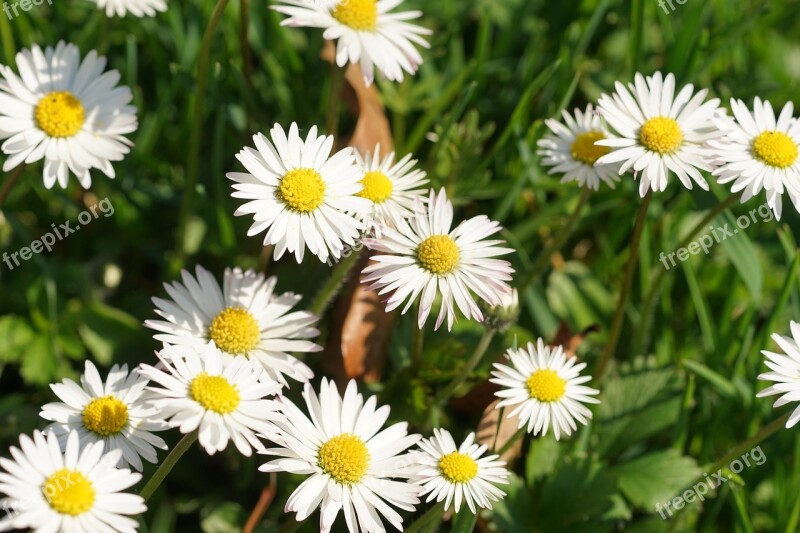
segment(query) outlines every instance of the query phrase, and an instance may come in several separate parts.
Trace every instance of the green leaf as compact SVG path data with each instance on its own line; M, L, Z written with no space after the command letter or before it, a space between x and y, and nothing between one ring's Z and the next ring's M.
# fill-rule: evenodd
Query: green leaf
M636 370L608 380L602 392L603 400L599 408L596 426L599 439L597 447L600 453L611 453L623 449L631 443L636 442L672 425L677 421L680 411L681 393L673 369L669 368Z
M551 474L557 469L562 456L562 448L559 442L554 438L552 434L536 439L532 439L526 458L526 463L525 472L528 485L532 486L534 481Z
M246 511L240 504L232 502L225 502L216 506L204 508L201 513L203 517L201 521L201 530L205 533L237 533L241 531L241 525L246 521L247 517Z
M716 219L718 221L722 220L723 224L727 224L728 229L734 233L720 242L721 248L731 261L750 292L755 304L761 303L764 273L759 258L758 251L746 233L746 229L739 228L734 217L729 210ZM750 225L754 224L745 213L741 217L748 218Z
M0 337L3 341L3 346L0 350L0 362L5 363L12 363L17 361L21 358L30 342L34 339L35 334L32 328L25 319L12 315L0 317Z
M59 369L59 363L53 347L46 337L39 336L26 346L25 355L21 360L20 373L25 381L32 384L45 385L52 381L60 374Z
M618 486L627 499L639 508L649 512L654 512L656 504L663 504L677 495L703 472L693 458L684 456L676 449L668 449L643 456L615 468L615 472L618 477Z

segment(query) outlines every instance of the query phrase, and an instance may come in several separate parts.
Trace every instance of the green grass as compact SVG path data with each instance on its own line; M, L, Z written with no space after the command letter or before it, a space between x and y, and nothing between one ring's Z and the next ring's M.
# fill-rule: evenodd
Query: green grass
M319 56L323 41L318 31L283 28L265 2L251 2L248 39L253 66L250 83L244 73L238 0L227 6L213 41L203 117L195 117L196 66L213 2L171 2L169 11L153 19L106 19L89 1L54 0L8 21L0 14L1 64L12 64L11 49L66 40L104 53L133 90L140 123L131 155L118 165L115 181L95 173L92 189L43 189L40 164L29 167L11 193L0 218L0 249L13 251L102 198L109 197L116 211L15 270L0 268L0 454L22 434L44 426L38 407L53 399L47 383L78 375L87 357L101 364L151 362L157 345L141 322L154 316L150 296L163 296L162 282L173 280L179 267L202 264L219 276L226 266L264 268L260 238L246 238L249 219L232 217L236 207L225 172L239 168L234 156L255 132L295 121L303 128L325 124L329 70ZM800 315L797 281L797 214L786 202L783 221L761 222L673 269L653 288L661 251L673 251L692 226L730 193L721 186L687 192L673 176L667 191L655 196L648 214L620 342L592 424L558 444L549 437L529 440L516 464L508 498L484 518L503 531L796 531L800 517L800 440L784 429L761 444L767 463L746 470L706 502L691 504L668 522L654 514L654 503L678 495L713 463L778 416L768 399L756 400L757 375L766 369L760 349L774 347L770 333L788 334L788 321ZM504 224L504 238L518 250L511 261L525 273L569 217L581 191L562 184L539 166L534 143L544 132L542 120L594 100L637 72L669 71L722 99L763 97L778 107L796 98L800 75L800 23L797 0L755 1L690 0L668 16L655 1L407 0L424 11L423 24L434 31L420 73L400 84L378 82L399 153L414 152L436 187L445 185L461 217L484 213ZM561 253L523 294L519 324L488 347L493 357L536 336L552 339L562 321L574 332L598 324L577 352L593 370L606 341L629 250L632 227L640 201L635 182L627 175L616 189L594 193ZM269 478L256 470L263 458L243 458L232 449L210 459L196 447L187 454L155 498L144 520L150 531L232 531L243 524ZM411 379L408 368L412 321L405 315L396 324L382 381L362 388L392 406L392 420L408 420L415 431L430 430L430 400L457 372L481 336L481 327L462 320L452 333L426 331L424 359L417 378ZM279 289L301 292L310 303L329 268L306 261L300 270L290 256L267 267L279 277ZM180 214L187 189L189 138L199 134L198 178L183 238L179 238ZM259 531L275 531L287 518L281 508L301 479L280 474L277 495ZM440 421L459 438L475 428L481 411L442 412ZM713 222L717 227L763 204L763 196L727 210ZM306 358L319 377L323 375L321 357ZM471 376L470 384L487 378L486 363ZM656 296L651 313L641 314L649 291ZM318 517L313 515L301 530L316 531ZM341 130L354 126L347 116Z

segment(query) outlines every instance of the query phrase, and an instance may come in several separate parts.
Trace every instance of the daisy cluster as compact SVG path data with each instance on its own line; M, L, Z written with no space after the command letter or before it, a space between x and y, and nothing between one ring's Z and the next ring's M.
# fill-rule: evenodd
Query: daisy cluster
M596 108L590 103L584 111L576 108L573 115L563 110L563 123L552 119L545 120L550 133L538 142L543 165L548 167L551 174L563 175L562 182L575 182L596 191L602 181L613 188L620 176L632 170L639 183L639 193L643 197L649 192L661 192L666 189L670 175L674 175L687 190L696 185L705 190L710 188L702 172L710 173L721 184L730 185L733 193L741 193L742 203L764 191L769 205L779 220L782 213L782 196L787 193L795 209L800 211L800 120L794 116L793 102L788 102L777 116L771 104L756 97L751 110L743 100L730 99L732 117L717 98L708 99L708 89L696 90L691 83L677 90L675 75L657 72L651 76L636 74L633 83L615 82L615 93L601 95Z
M427 438L410 431L408 422L389 423L390 407L360 393L354 380L342 386L322 377L314 389L315 374L304 358L320 351L320 315L299 305L304 296L277 290L278 278L253 271L227 267L220 281L200 264L163 288L167 297L153 297L156 318L144 322L161 345L153 361L131 368L114 365L104 379L89 360L78 382L68 379L50 386L59 401L43 405L40 415L51 424L10 448L11 458L0 458L0 491L7 514L0 518L0 531L28 528L38 531L135 531L150 494L149 483L138 495L128 491L142 478L143 461L163 466L157 454L168 446L158 433L174 428L212 456L232 446L244 456L268 456L260 470L306 476L284 505L302 521L318 510L320 531L330 531L340 513L349 531L385 531L384 521L403 530L401 511L414 512L422 501L440 503L444 511L476 513L502 498L510 472L499 455L470 432L459 444L447 428L435 428ZM247 236L259 235L276 260L286 255L297 261L338 261L363 242L369 251L358 275L365 288L381 297L387 311L413 312L420 331L435 313L434 330L445 324L450 332L458 316L499 332L517 319L518 295L511 285L514 268L504 257L515 252L498 236L504 228L483 214L459 220L445 189L433 189L411 153L399 157L376 146L369 153L342 146L333 136L293 123L258 134L236 156L244 170L227 173L239 205L234 214L253 218ZM704 171L747 200L765 190L769 206L780 219L784 191L800 210L800 125L789 102L777 117L770 103L756 98L751 111L742 100L731 100L732 116L703 90L687 85L678 91L673 74L657 74L615 84L615 91L586 108L545 123L551 132L539 141L541 162L552 173L596 191L602 181L612 187L630 170L639 181L639 195L664 191L672 174L687 188L709 188ZM42 160L44 185L67 187L70 173L87 189L94 169L114 178L114 167L133 147L127 136L138 128L132 93L94 50L81 59L77 46L60 41L54 48L34 46L16 55L17 72L0 64L0 131L5 171ZM410 22L422 16L418 11L394 12L403 0L279 0L273 9L285 16L283 25L322 28L324 39L335 41L337 66L357 65L367 86L374 82L376 69L386 80L399 81L418 70L429 31ZM589 422L600 391L588 386L587 363L541 340L507 350L505 360L493 364L491 379L500 408L528 435L570 436ZM781 395L775 406L800 399L800 325L792 323L793 338L775 336L785 355L765 351L771 371L760 378L777 382L760 395ZM96 0L109 16L151 16L168 8L165 0ZM302 403L295 404L286 393L292 383L302 387ZM791 415L788 426L800 421L800 408Z

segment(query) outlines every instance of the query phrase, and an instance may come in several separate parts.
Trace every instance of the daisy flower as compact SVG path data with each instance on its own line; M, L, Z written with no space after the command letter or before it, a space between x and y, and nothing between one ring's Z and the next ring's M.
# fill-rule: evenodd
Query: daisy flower
M581 376L579 372L586 367L586 363L578 363L575 357L567 358L561 346L550 347L545 345L541 338L536 346L529 342L527 348L509 349L506 355L512 365L495 364L490 381L502 387L496 394L501 400L496 407L517 406L509 413L508 418L519 417L519 429L527 425L527 433L546 435L550 425L558 441L562 433L568 436L577 429L575 418L585 425L593 414L582 403L600 403L592 396L599 394L598 390L582 385L590 380L592 376Z
M371 249L388 255L375 255L371 258L373 262L364 269L365 276L362 282L371 283L369 290L380 290L379 294L392 293L387 302L387 311L391 311L407 300L403 313L407 312L413 302L420 298L418 325L422 328L438 293L442 298L441 308L435 326L437 330L447 316L448 330L452 328L455 316L454 302L467 319L483 320L483 316L471 293L474 293L491 305L501 304L502 295L511 293L511 288L505 281L511 280L513 269L508 261L493 258L514 252L509 248L499 247L504 241L483 239L500 231L502 226L482 215L466 220L452 230L453 208L443 188L438 195L431 189L428 205L407 222L402 220L396 229L384 228L380 239L364 239L365 244Z
M704 89L695 94L692 84L685 85L675 97L675 79L672 73L665 77L659 72L646 78L640 74L636 74L634 84L628 84L627 89L620 81L615 84L616 92L612 96L602 95L599 100L599 111L604 119L618 135L596 142L597 145L611 147L615 150L599 158L595 164L602 165L622 162L618 174L622 174L633 168L637 175L641 173L639 192L642 197L650 190L657 192L666 190L669 172L673 172L687 189L692 189L692 180L705 190L709 187L700 170L711 171L703 143L723 134L714 123L714 118L723 111L719 109L719 99L705 101L708 90Z
M796 209L800 212L800 120L793 118L794 105L790 101L784 106L777 120L771 104L756 97L753 112L749 111L745 103L741 100L731 99L731 106L735 119L724 138L713 140L708 143L719 166L713 172L721 184L732 183L732 193L743 191L742 198L743 203L759 193L763 188L766 192L767 202L778 220L782 215L782 193L787 192Z
M78 433L73 431L68 436L63 454L55 434L44 435L35 430L32 439L26 435L20 436L20 447L10 447L12 459L0 458L0 466L5 472L0 471L0 493L7 495L3 504L4 513L0 514L0 532L12 529L30 529L36 532L98 532L103 531L136 532L139 522L128 517L146 512L144 500L138 495L122 492L136 484L141 478L140 474L114 467L120 460L122 453L120 448L104 454L104 441L98 441L81 446Z
M108 17L118 16L123 17L128 13L138 17L148 16L153 17L159 12L163 12L167 10L167 4L166 0L94 0L100 9L105 9L106 15Z
M506 494L492 484L497 483L507 483L506 478L511 474L504 467L505 461L498 461L499 455L481 456L487 451L487 446L475 443L475 434L471 433L461 445L457 447L450 433L444 429L434 429L434 437L422 440L419 445L421 452L414 454L419 466L416 483L423 485L423 491L419 497L429 494L426 503L434 499L438 502L445 501L445 512L454 500L456 514L464 500L472 513L476 514L476 507L492 509L491 502L500 500Z
M52 188L57 181L62 188L67 188L69 171L73 173L84 188L91 186L90 170L95 167L112 179L116 175L111 162L122 160L132 144L124 135L134 132L137 128L136 109L129 105L133 95L128 87L116 86L121 76L115 69L103 73L107 60L92 50L81 63L78 46L60 41L55 49L48 47L43 51L37 44L16 54L19 77L10 68L0 64L0 139L6 139L1 148L8 157L3 166L3 171L8 171L23 163L31 163L44 159L43 177L45 187Z
M395 164L395 155L393 151L381 159L380 152L380 143L372 154L367 153L364 157L356 151L357 164L362 172L361 182L364 188L357 195L372 201L373 211L368 217L379 238L381 226L396 227L401 221L414 215L415 208L422 201L426 200L425 190L418 188L428 183L425 172L414 168L417 163L410 153Z
M319 317L308 311L290 311L303 297L290 292L275 294L277 277L267 277L252 270L243 271L238 268L225 270L222 288L210 273L201 266L196 266L196 277L182 270L182 283L176 282L164 286L171 299L152 298L157 312L165 320L147 320L144 325L160 332L153 338L166 343L180 345L186 344L201 347L211 341L223 352L231 356L242 355L260 364L271 378L287 386L286 376L304 383L313 377L312 370L288 352L318 352L323 348L310 340L320 334L316 327Z
M414 75L423 59L413 44L428 48L430 44L420 36L432 34L430 30L407 22L418 18L423 14L419 11L389 12L404 0L340 0L335 2L307 0L280 0L281 5L272 8L290 17L281 22L284 26L320 28L324 30L323 37L327 40L337 40L336 53L336 64L343 68L347 63L360 64L366 85L370 85L374 79L374 66L390 81L403 81L404 72Z
M766 350L761 351L766 358L765 363L772 371L758 375L758 379L776 382L757 394L758 398L776 395L781 395L772 406L776 408L800 400L800 324L792 320L790 324L791 332L791 337L773 334L772 338L784 353L777 353ZM796 425L800 419L800 407L796 407L786 424L786 428L790 428Z
M594 144L598 141L607 139L608 135L602 124L598 114L594 110L590 103L584 113L579 109L574 109L574 116L563 110L562 114L564 123L548 118L545 123L552 133L539 140L537 144L541 149L538 154L543 157L541 164L550 167L548 174L564 174L561 183L576 181L580 187L587 187L593 190L598 190L602 180L613 189L618 178L619 164L595 165L598 159L612 151L608 147Z
M148 387L154 394L148 401L172 427L178 427L183 434L198 430L199 442L209 455L224 450L230 439L243 455L250 456L253 448L262 450L263 446L255 435L269 432L272 427L269 421L275 418L275 411L279 406L275 401L266 399L280 391L280 385L268 377L260 366L244 357L227 358L210 342L206 347L197 349L187 346L166 346L158 355L161 364L157 366L141 365L140 372L164 388Z
M69 379L65 379L59 384L52 384L51 389L62 402L45 404L42 408L40 417L53 422L44 432L56 434L62 447L71 432L76 431L80 438L81 446L100 441L104 442L106 451L121 450L120 467L130 466L139 471L143 468L141 457L151 463L157 463L156 448L167 450L166 442L151 432L169 429L158 413L143 404L143 395L149 381L135 371L129 374L127 365L113 366L104 383L92 361L86 361L84 373L80 379L80 385Z
M385 531L379 514L402 531L402 518L391 506L412 512L418 502L420 488L404 480L400 481L391 478L407 478L408 454L399 455L419 441L420 435L407 435L407 423L398 423L382 430L390 412L389 406L377 407L374 395L365 402L354 381L349 382L344 397L340 396L333 381L322 379L319 397L310 385L306 383L303 395L308 409L308 416L286 398L280 398L283 417L274 423L278 430L266 437L280 447L267 449L265 454L279 457L259 467L264 472L288 472L310 476L289 496L284 512L295 512L297 521L304 520L320 507L320 531L329 532L337 516L342 510L349 531Z
M276 124L270 133L272 142L260 133L253 137L256 149L246 147L236 156L249 173L230 172L226 175L235 182L233 197L250 200L236 210L235 215L253 214L254 222L248 232L249 237L266 230L264 245L275 245L274 258L278 259L287 251L294 253L298 263L302 262L306 247L323 262L327 261L329 254L338 260L346 243L351 250L365 225L357 218L360 213L370 213L371 201L356 195L364 188L359 182L362 176L355 164L355 156L351 148L346 148L330 156L334 141L332 136L317 136L317 127L312 127L304 142L300 137L297 124L292 123L288 137L281 126Z

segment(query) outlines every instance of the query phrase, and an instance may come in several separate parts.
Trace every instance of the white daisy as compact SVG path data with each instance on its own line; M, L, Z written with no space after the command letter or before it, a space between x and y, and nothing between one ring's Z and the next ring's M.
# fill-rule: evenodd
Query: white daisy
M123 452L118 449L104 454L104 441L99 441L80 446L78 432L69 433L63 454L55 434L44 435L36 430L32 439L26 435L20 436L20 447L10 447L12 459L0 458L0 466L6 472L0 472L0 493L7 495L2 504L4 513L0 513L0 532L12 529L30 529L36 532L74 532L78 533L101 532L136 532L139 522L128 517L146 512L144 501L139 495L122 492L136 484L141 478L140 474L115 467Z
M167 10L167 4L166 0L94 0L100 9L105 9L106 15L108 17L118 16L123 17L128 13L138 17L148 16L153 17L159 12L163 12Z
M260 471L271 472L281 471L310 475L288 499L284 512L295 512L297 521L304 520L320 507L320 531L329 532L339 512L343 512L349 531L385 531L379 515L383 515L396 529L402 530L402 518L391 506L412 512L418 502L420 488L404 480L400 481L392 478L408 478L409 454L399 455L420 440L420 435L407 435L407 423L397 423L381 431L390 413L388 405L376 409L376 397L371 397L365 402L354 381L350 381L342 399L333 381L323 379L319 398L310 384L306 384L303 395L308 409L308 416L286 398L280 398L283 418L275 422L278 430L266 437L281 447L266 450L265 454L280 457L261 466Z
M290 292L277 295L274 290L277 282L276 276L267 277L252 270L243 271L238 268L225 270L222 289L210 273L201 266L196 266L196 278L186 271L182 272L182 283L176 282L163 285L172 299L153 298L157 313L166 320L146 320L145 325L162 333L154 335L154 339L171 344L189 344L199 348L212 340L220 350L231 356L242 355L259 363L271 378L287 386L287 377L306 383L314 374L310 368L288 352L318 352L323 348L310 340L320 334L316 327L319 317L308 311L290 311L303 297Z
M713 140L708 143L719 166L713 172L721 185L733 182L732 193L743 191L742 198L743 204L764 189L767 197L767 202L779 220L782 212L782 194L787 191L796 210L800 211L800 120L793 118L794 105L790 101L784 106L777 120L771 104L756 97L753 112L749 111L745 103L741 100L731 99L731 107L736 121L725 122L731 126L724 138Z
M60 41L55 49L48 47L43 52L37 44L16 54L16 62L19 72L19 77L8 66L0 65L0 139L6 139L2 146L3 153L9 156L4 163L2 171L8 171L23 163L31 163L44 159L43 179L45 187L50 188L57 182L66 189L70 170L76 176L83 187L88 188L91 184L90 170L95 167L112 179L116 175L111 162L122 160L132 144L124 135L134 132L137 128L136 109L129 105L133 95L128 87L116 86L121 77L117 70L104 71L107 59L92 50L81 63L78 46Z
M79 434L81 446L99 441L105 442L105 451L122 450L120 468L129 465L139 471L143 468L140 456L151 463L157 463L156 448L167 450L166 442L151 432L169 429L158 413L143 404L143 395L149 381L135 371L129 374L127 365L113 365L104 384L93 363L87 360L80 385L69 379L65 379L59 384L52 384L51 389L62 402L43 405L40 417L53 422L44 431L53 432L63 447L69 434L74 430Z
M574 112L574 117L565 110L561 111L565 124L553 119L546 119L545 123L552 133L543 137L537 144L542 149L538 152L543 158L541 164L550 167L548 174L564 174L561 183L577 181L577 185L598 191L601 180L613 189L618 180L619 164L596 165L597 160L610 152L611 148L594 144L598 141L608 139L608 134L590 103L584 112L576 108Z
M545 345L542 339L538 339L537 347L528 342L527 348L509 349L506 355L512 365L495 364L490 381L504 388L495 394L502 399L496 407L516 406L507 418L518 417L520 429L527 425L527 433L546 435L551 424L557 441L562 434L569 435L577 429L575 418L585 425L593 414L582 403L600 403L592 396L599 394L598 390L582 385L590 380L592 376L581 376L579 372L586 367L586 363L578 363L575 357L567 357L561 346L550 347Z
M287 251L295 254L298 264L302 261L306 248L326 263L329 253L338 260L346 243L351 250L365 225L356 217L361 213L370 213L371 202L356 195L364 188L359 181L362 176L355 164L355 155L350 147L330 156L334 141L332 136L317 136L317 127L312 127L304 142L300 137L297 124L292 123L287 137L282 127L276 124L271 131L272 142L260 133L253 137L256 149L246 147L236 156L249 173L230 172L226 175L235 182L233 197L250 200L236 210L235 215L254 214L254 221L247 234L251 236L266 230L264 245L275 245L274 256L277 260Z
M713 120L719 111L719 99L705 100L708 90L704 89L695 94L693 84L686 85L675 97L675 79L672 74L662 77L659 71L648 78L636 73L635 82L627 87L616 81L616 92L612 96L602 95L599 100L599 113L617 134L595 144L616 148L596 161L596 165L602 165L623 162L618 172L622 174L633 168L637 174L641 172L639 191L642 198L650 188L654 192L666 190L669 172L675 173L686 188L691 189L693 181L706 191L709 186L699 170L712 171L703 143L722 134Z
M281 25L296 27L311 27L324 29L323 37L328 40L337 40L336 63L343 68L347 63L360 64L365 81L369 85L374 81L374 66L389 80L402 82L405 72L414 75L423 59L413 44L428 48L430 44L420 36L432 34L430 30L407 22L418 18L423 14L419 11L390 12L404 0L340 0L336 2L317 2L306 0L278 0L283 4L272 8L289 16Z
M391 152L381 160L380 153L380 143L372 154L367 153L364 157L356 151L357 162L362 174L361 182L364 187L357 195L372 201L373 210L367 217L379 237L381 226L396 227L401 221L414 215L415 209L420 202L426 200L426 190L418 188L428 183L425 172L414 168L417 163L410 153L394 164L395 153Z
M371 283L369 290L380 290L379 294L393 293L387 300L387 312L395 309L407 300L403 313L420 297L418 324L421 329L428 316L437 294L442 296L441 308L435 326L437 330L447 316L448 330L452 328L455 316L453 301L467 319L483 320L483 316L471 293L494 305L500 304L502 295L511 293L511 288L505 281L511 280L513 269L508 261L492 258L514 252L509 248L498 247L504 240L482 240L500 231L502 226L482 214L461 223L452 231L453 209L443 188L437 196L431 189L428 205L408 221L401 221L397 229L383 228L381 239L365 239L365 244L371 249L388 255L372 255L373 262L364 269L365 276L361 282Z
M178 427L183 434L198 430L199 442L209 455L225 449L230 439L243 455L251 456L251 447L261 451L264 447L255 435L269 432L272 428L269 421L275 418L275 410L280 407L275 401L266 398L278 393L281 387L278 383L270 379L260 366L244 357L227 358L212 342L204 347L196 349L189 346L167 346L158 354L161 364L156 367L145 365L140 366L141 373L164 388L148 387L154 394L148 401L172 427Z
M775 408L800 400L800 324L792 320L790 324L791 332L791 337L773 334L772 338L783 351L783 355L763 349L762 353L766 358L765 363L772 371L758 375L758 379L777 382L757 394L758 398L776 395L782 395L772 404ZM796 425L800 419L800 407L796 407L786 424L786 428L790 428Z
M426 503L434 499L438 502L445 501L445 511L450 507L450 503L454 500L455 512L459 512L462 500L466 501L471 513L476 514L476 507L492 509L491 502L501 500L506 494L492 484L506 483L510 472L504 468L505 461L498 461L499 455L481 456L487 451L487 446L475 443L475 433L470 433L461 445L457 447L450 433L444 429L434 429L434 437L422 440L419 445L421 451L413 455L420 467L415 477L419 478L415 482L424 486L421 495L429 494Z

